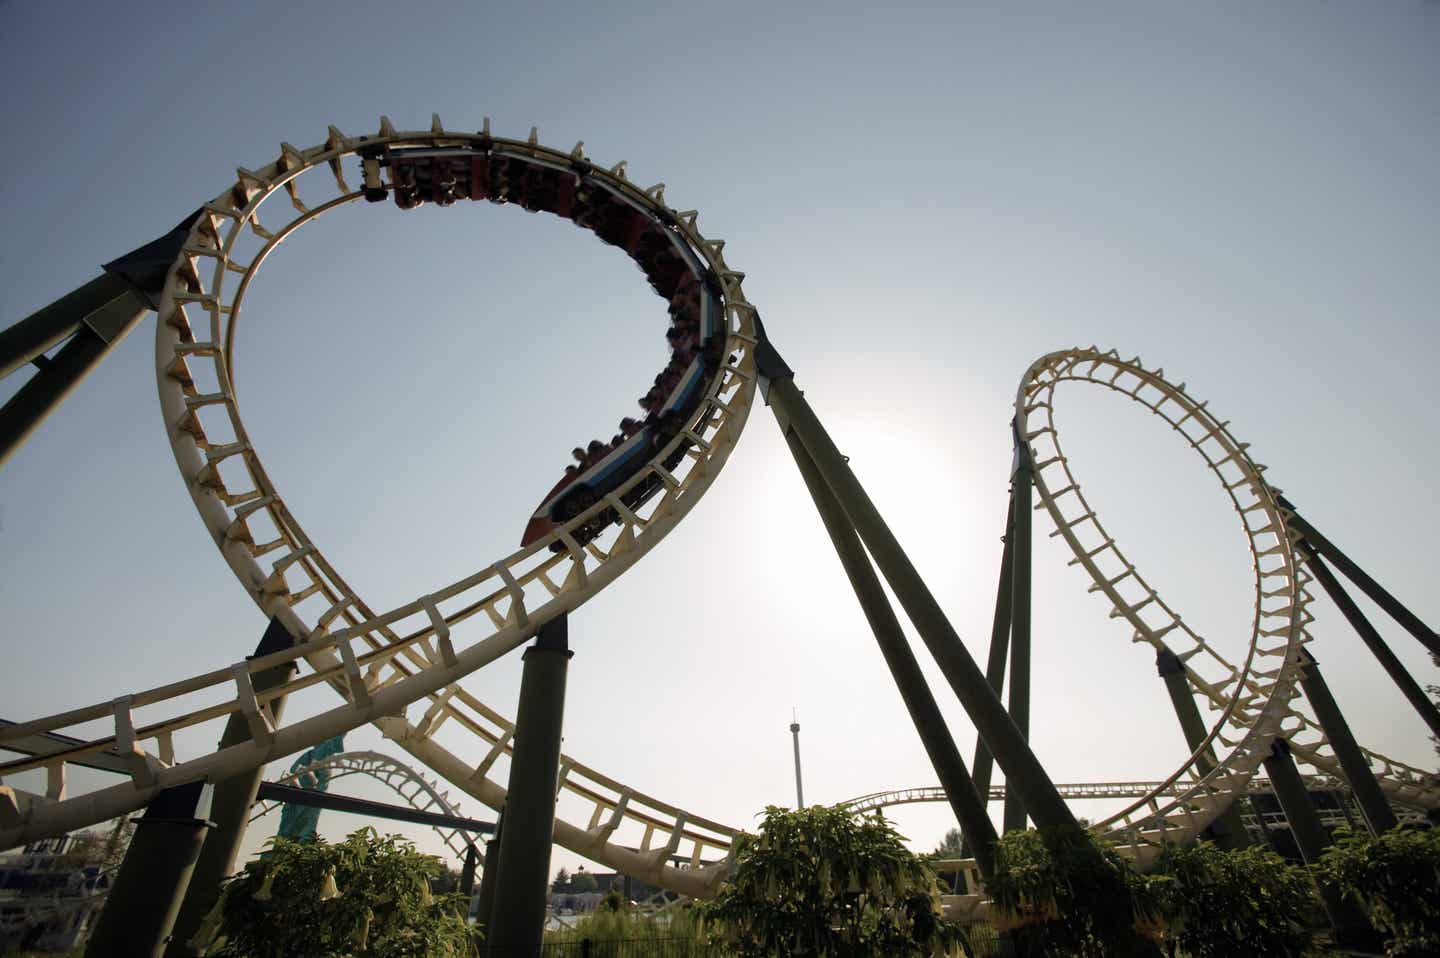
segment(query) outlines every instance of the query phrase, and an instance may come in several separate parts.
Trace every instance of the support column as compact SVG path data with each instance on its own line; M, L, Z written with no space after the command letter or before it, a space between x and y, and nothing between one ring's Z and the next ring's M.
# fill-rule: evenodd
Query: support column
M964 834L977 838L971 845L979 870L987 877L993 873L993 846L997 835L933 696L863 546L840 505L798 436L786 429L785 438L869 624L912 721Z
M790 378L768 379L767 397L783 431L794 431L895 594L966 711L987 743L1007 778L1007 791L1018 790L1029 813L1040 826L1075 826L1075 818L966 649L936 601L806 401Z
M174 938L166 950L166 958L193 958L201 953L188 943L219 897L221 882L234 871L235 863L265 769L262 765L215 782L209 817L215 826L201 851L174 926ZM288 649L295 640L278 619L272 618L251 659ZM256 693L263 693L286 683L298 669L292 662L251 675ZM228 719L217 749L222 749L251 740L253 734L243 715L234 712ZM264 708L276 726L279 722L286 699L275 698Z
M1187 679L1183 662L1170 649L1161 647L1156 656L1157 672L1164 682L1189 750L1194 753L1205 740L1208 734ZM1245 800L1244 796L1237 796L1230 806L1207 830L1218 846L1228 850L1249 846L1249 839L1240 817L1238 803ZM1212 748L1208 748L1197 758L1197 765L1202 774L1207 774L1216 767L1216 759Z
M475 919L485 937L480 951L485 957L490 955L489 945L494 922L494 904L499 872L499 849L504 817L503 810L497 821L496 833L486 842L479 892L475 910Z
M474 884L479 855L474 844L467 842L465 856L460 877L458 890L466 897L467 909L474 890Z
M169 269L181 251L192 225L204 210L198 210L166 234L103 266L105 273L0 333L0 378L31 361L41 368L0 410L0 467L149 310L156 309ZM69 336L70 340L52 359L43 360L43 353Z
M210 789L198 781L160 791L139 820L133 837L85 951L86 958L161 958L211 823L206 820Z
M1351 559L1296 512L1294 507L1284 496L1277 496L1277 503L1291 514L1286 523L1305 537L1302 546L1308 544L1313 552L1321 554L1334 563L1337 568L1428 649L1432 655L1440 656L1440 636L1360 568Z
M507 794L504 834L500 841L499 868L502 879L496 887L490 953L499 956L538 956L542 942L557 791L566 680L569 658L567 617L562 616L541 627L536 643L525 652Z
M118 275L103 273L52 303L0 332L0 380L31 362L42 368L47 364L43 361L37 362L47 351L81 330L87 318L119 299L127 299L134 295L131 286Z
M1393 809L1383 793L1351 731L1321 674L1317 661L1305 648L1300 651L1301 665L1301 684L1306 698L1312 707L1330 745L1342 765L1347 781L1371 833L1377 836L1395 827L1397 822Z
M126 291L79 324L79 331L0 408L0 467L7 460L140 320L149 310L135 293Z
M1311 572L1385 670L1397 687L1428 726L1432 734L1440 738L1440 710L1408 672L1394 653L1319 556L1309 542L1302 540L1298 544L1298 549Z
M1278 737L1272 743L1270 756L1263 761L1302 857L1307 865L1315 865L1323 851L1333 840L1324 827L1295 766L1288 743ZM1365 940L1371 928L1362 913L1325 882L1317 882L1320 898L1338 938L1348 943L1358 943Z
M1015 459L1012 475L1011 515L1014 543L1008 550L1012 558L1011 631L1011 662L1009 688L1009 713L1021 735L1028 741L1031 680L1031 534L1033 503L1033 475L1029 447L1016 432L1014 439ZM1026 808L1019 790L1008 787L1008 778L1002 831L1025 830L1027 821Z
M1002 694L1008 652L1011 618L1011 569L1014 532L1013 503L1007 506L1007 517L992 627L986 673L987 682L997 697ZM975 790L988 815L988 807L993 765L993 757L982 736L977 734L973 775ZM962 858L971 856L970 836L964 835L962 845Z

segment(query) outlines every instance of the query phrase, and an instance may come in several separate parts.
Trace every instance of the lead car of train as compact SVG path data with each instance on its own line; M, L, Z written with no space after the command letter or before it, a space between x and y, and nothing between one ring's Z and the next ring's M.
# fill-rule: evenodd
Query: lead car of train
M527 210L552 212L596 233L605 242L623 248L640 267L654 291L669 303L671 359L640 404L645 418L622 420L621 431L610 443L592 442L547 494L526 525L520 545L529 546L623 487L678 435L682 436L661 465L674 470L692 443L681 431L696 413L724 355L726 328L719 282L677 230L669 210L648 210L612 186L591 176L592 166L581 158L565 163L495 151L484 138L476 146L392 148L361 151L364 196L373 203L391 198L400 209L412 209L430 201L444 207L465 199L517 204ZM651 474L617 496L626 507L634 511L663 488ZM620 516L607 507L572 533L579 543L589 542ZM566 547L557 540L550 548L559 552Z

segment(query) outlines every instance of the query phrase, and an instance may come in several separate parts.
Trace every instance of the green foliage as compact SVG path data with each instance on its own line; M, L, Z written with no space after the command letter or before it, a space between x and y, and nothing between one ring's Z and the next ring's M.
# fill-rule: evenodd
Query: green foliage
M993 902L989 921L1000 930L1011 930L1020 954L1066 956L1107 956L1140 953L1148 948L1136 926L1154 909L1144 882L1113 850L1098 843L1089 832L1076 826L1036 831L1013 831L1003 836L996 845L996 872L985 884Z
M1161 940L1174 943L1188 958L1223 958L1257 955L1284 957L1306 954L1312 936L1305 923L1314 909L1313 883L1303 867L1291 865L1269 850L1254 847L1227 852L1206 841L1187 847L1168 846L1153 872L1146 877L1149 926Z
M794 811L770 805L758 833L738 838L735 873L702 912L713 938L725 941L741 956L802 955L859 956L956 954L964 944L962 930L943 919L934 872L903 845L903 839L878 812L874 817L859 818L843 810L818 806Z
M957 828L951 828L945 834L942 840L928 857L935 859L956 859L962 857L963 839L961 831Z
M557 872L552 887L553 891L560 892L566 889L570 880L570 876L568 872L565 868L561 867Z
M593 875L581 869L570 880L569 891L573 893L586 893L598 891L598 883Z
M1374 926L1389 938L1387 954L1413 956L1440 954L1440 829L1415 829L1401 826L1376 838L1344 829L1338 830L1336 843L1324 852L1317 869L1345 894L1367 906Z
M474 955L472 932L465 923L463 895L433 896L430 883L443 869L438 859L417 853L412 844L399 836L379 837L372 828L362 828L337 845L318 839L306 843L274 838L270 853L230 880L195 940L210 958L428 958L432 956L463 958Z
M587 939L595 945L646 942L701 942L704 937L704 925L693 906L674 909L660 916L646 916L627 909L600 909L583 917L572 927L546 932L545 945L577 944ZM602 947L591 950L593 958L604 958L609 952ZM719 954L708 950L706 954Z

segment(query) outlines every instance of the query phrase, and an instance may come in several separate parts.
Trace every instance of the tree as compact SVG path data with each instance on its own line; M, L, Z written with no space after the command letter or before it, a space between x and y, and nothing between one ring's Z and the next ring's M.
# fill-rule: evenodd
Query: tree
M945 834L942 840L929 857L936 859L957 859L962 857L963 839L961 831L957 828L951 828Z
M1312 881L1303 867L1291 865L1270 850L1255 847L1226 851L1204 841L1188 847L1167 846L1147 882L1152 904L1153 926L1162 940L1173 943L1189 958L1226 958L1233 955L1299 956L1306 953L1312 937L1307 923L1315 906Z
M557 871L552 888L553 891L559 893L566 891L571 878L567 870L563 866Z
M766 810L758 835L739 835L733 875L723 884L717 897L702 908L713 937L725 941L741 956L824 954L835 956L929 955L965 945L962 929L943 920L934 871L902 845L903 839L878 812L872 817L857 817L843 810L818 806L794 811L770 805Z
M1011 931L1018 955L1083 956L1094 958L1146 953L1154 948L1144 941L1136 922L1153 910L1144 893L1145 883L1114 850L1098 843L1091 833L1076 826L1008 832L996 843L995 872L985 883L993 902L988 921L999 930Z
M1376 928L1389 938L1387 955L1418 956L1440 954L1440 829L1424 829L1402 826L1377 837L1340 828L1336 841L1322 856L1317 869L1349 897L1365 905Z
M372 828L362 828L339 844L273 838L269 855L250 864L224 886L223 894L193 940L209 958L426 958L433 956L468 958L475 954L462 895L433 896L430 883L443 870L439 859L417 853L411 843L399 836L379 837Z
M598 883L594 876L584 870L583 865L571 879L570 884L570 890L575 893L586 893L598 891Z

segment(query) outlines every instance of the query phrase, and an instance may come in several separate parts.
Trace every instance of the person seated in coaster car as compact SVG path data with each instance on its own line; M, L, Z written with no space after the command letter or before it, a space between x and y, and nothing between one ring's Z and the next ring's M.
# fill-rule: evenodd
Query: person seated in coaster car
M449 157L434 157L430 164L431 188L431 197L436 204L443 206L452 205L456 199L457 179Z
M520 197L518 201L523 208L531 212L544 211L553 212L557 171L534 163L527 163L521 179Z

